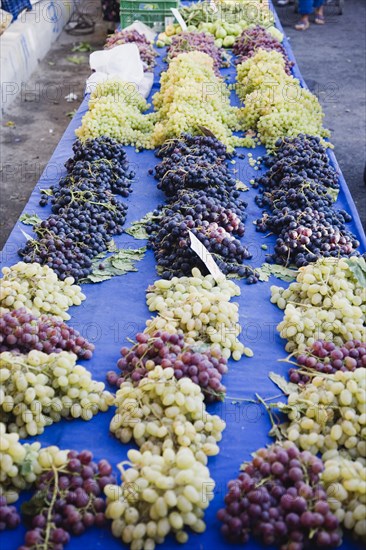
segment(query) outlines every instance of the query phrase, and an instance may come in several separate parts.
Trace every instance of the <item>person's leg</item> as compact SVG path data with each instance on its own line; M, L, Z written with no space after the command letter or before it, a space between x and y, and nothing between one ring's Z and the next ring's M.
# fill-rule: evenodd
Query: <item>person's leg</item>
M321 25L325 23L323 8L324 0L314 0L315 16L315 23Z
M298 10L301 15L309 15L313 10L314 0L304 0L299 0L299 3ZM322 4L322 0L315 0L316 1Z
M301 15L301 17L299 21L295 26L296 31L297 30L306 30L309 26L309 14L312 13L313 9L313 0L299 0L299 12ZM316 0L319 1L321 0Z

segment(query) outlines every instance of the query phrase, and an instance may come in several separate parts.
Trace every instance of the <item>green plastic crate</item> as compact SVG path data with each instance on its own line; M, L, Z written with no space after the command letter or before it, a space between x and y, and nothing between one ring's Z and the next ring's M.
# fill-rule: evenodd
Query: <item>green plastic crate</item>
M171 8L177 8L179 4L179 0L172 0L168 1L164 0L154 0L150 1L136 0L120 0L120 20L122 29L131 24L136 20L138 20L158 30L162 30L167 22L166 19L175 19L171 12Z

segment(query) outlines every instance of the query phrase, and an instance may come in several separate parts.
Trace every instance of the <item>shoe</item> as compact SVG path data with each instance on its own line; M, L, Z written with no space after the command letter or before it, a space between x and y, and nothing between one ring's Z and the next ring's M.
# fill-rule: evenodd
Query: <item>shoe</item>
M301 31L305 31L309 28L310 24L309 21L300 21L294 26L295 30Z
M324 16L320 15L316 15L314 20L315 24L319 25L323 25L325 24L325 20Z

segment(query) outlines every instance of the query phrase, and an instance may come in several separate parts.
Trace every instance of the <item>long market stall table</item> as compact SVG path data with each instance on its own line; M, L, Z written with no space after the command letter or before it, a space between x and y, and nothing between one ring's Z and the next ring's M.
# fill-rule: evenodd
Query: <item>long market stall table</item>
M271 426L267 413L261 405L248 402L258 393L263 399L280 394L279 390L268 377L270 370L286 376L288 365L277 361L285 357L284 342L275 329L282 318L282 312L270 302L270 284L286 286L284 282L271 277L269 282L250 285L240 280L241 296L237 298L242 329L239 339L254 351L254 358L243 357L239 362L229 360L229 373L223 378L227 389L227 396L224 402L208 406L209 412L220 415L227 423L220 446L220 455L209 459L210 473L216 483L214 498L205 514L207 530L203 535L190 534L188 545L191 550L222 549L230 546L220 534L216 512L222 507L229 480L236 478L241 463L249 459L252 452L272 441L267 434ZM158 278L153 252L148 250L144 258L137 265L138 271L100 283L83 285L86 300L78 307L70 308L70 324L96 345L92 360L81 362L90 370L94 379L104 381L107 371L115 368L121 346L126 345L126 338L134 338L135 334L144 329L146 320L151 316L145 303L145 289ZM90 449L97 460L107 458L118 475L116 465L126 459L131 444L122 444L109 433L109 424L113 414L113 407L106 413L100 413L89 422L80 420L62 421L49 427L37 438L44 446L53 444L65 449ZM165 201L163 195L157 188L156 180L147 173L158 163L153 151L136 152L133 147L126 147L127 156L136 174L132 193L127 200L129 206L125 228ZM25 213L35 213L44 219L50 214L50 207L39 207L40 191L55 184L64 173L64 163L72 154L72 145L75 139L75 130L80 126L82 117L89 107L87 96L68 127L24 209ZM248 202L246 232L243 240L254 256L248 263L254 267L260 266L274 246L275 237L256 232L253 222L260 217L261 210L254 202L257 191L252 188L242 196ZM114 550L124 546L106 529L92 528L80 537L73 536L67 548L74 550L84 547L91 550L100 548ZM336 206L352 213L353 220L348 226L361 240L360 252L365 252L366 242L359 217L347 186L336 162L334 154L329 152L330 161L339 171L341 187ZM26 242L22 231L32 231L18 221L2 251L1 266L9 266L20 261L16 250ZM266 153L264 147L260 146L253 150L237 149L238 153L245 153L245 159L236 158L237 177L246 183L264 170L255 171L249 164L247 153L252 152L254 159ZM25 530L24 526L1 535L3 549L14 550L22 544ZM118 246L137 248L145 244L126 234L114 238ZM160 50L153 86L149 99L158 90L160 73L166 66L163 61L164 50ZM346 536L341 549L354 550L358 545ZM228 75L230 83L235 81L235 67L221 70L223 75ZM171 549L182 547L170 537L162 547ZM245 546L250 550L259 549L260 545L252 540ZM285 37L284 45L290 58L295 60L289 44ZM296 64L293 73L306 86ZM232 104L239 105L239 99L232 92ZM276 15L276 26L283 29ZM268 245L268 251L261 248L262 244Z

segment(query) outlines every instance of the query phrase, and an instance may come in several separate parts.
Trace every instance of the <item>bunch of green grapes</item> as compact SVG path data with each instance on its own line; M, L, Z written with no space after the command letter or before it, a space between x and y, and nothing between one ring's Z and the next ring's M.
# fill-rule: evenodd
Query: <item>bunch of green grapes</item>
M148 323L147 333L154 330L162 330L173 333L179 330L183 331L187 344L201 346L210 346L212 350L220 350L225 359L231 356L238 361L244 354L251 357L254 353L237 339L242 329L239 322L238 304L230 302L231 298L240 294L240 289L235 283L224 278L217 283L212 275L202 276L198 268L192 268L192 277L174 277L170 280L160 279L147 289L147 304L150 311L156 311L159 315Z
M237 84L236 88L239 96L243 101L246 96L256 91L266 85L271 85L275 91L283 81L283 77L282 72L285 68L285 61L282 55L278 52L274 50L269 50L259 49L256 54L237 66ZM252 58L256 58L256 63L248 63ZM257 93L258 98L260 98L260 93Z
M131 82L127 82L120 80L108 80L98 84L90 96L90 104L92 108L97 104L99 100L107 97L117 103L124 103L136 108L141 112L146 111L150 106L146 101L144 97L139 93L137 85Z
M134 439L142 452L148 450L158 454L167 449L172 449L176 450L182 447L190 448L194 453L196 459L206 465L208 456L218 455L219 450L217 442L221 440L221 434L225 427L225 422L216 415L210 415L206 410L203 394L199 386L187 378L176 379L172 368L163 369L159 364L136 386L131 382L123 382L116 394L115 402L117 409L110 425L111 432L124 443Z
M333 374L317 374L312 381L298 391L289 395L287 404L279 404L279 408L287 413L290 420L287 430L288 439L304 450L308 450L315 454L319 452L324 453L329 450L337 450L342 451L343 455L351 459L355 459L366 456L366 368L363 367L350 372L338 371Z
M305 134L322 137L329 137L329 131L323 128L324 113L316 96L306 89L302 88L299 81L286 73L285 68L285 60L279 52L259 49L257 53L238 66L237 71L237 92L245 105L240 114L241 122L244 129L256 131L258 139L270 150L274 148L276 141L280 138L296 136L300 134Z
M286 350L292 353L300 353L310 346L317 340L333 341L338 347L350 340L365 341L366 289L354 273L354 269L363 258L352 257L348 259L321 258L316 262L300 268L296 281L292 283L285 289L275 286L271 287L271 301L284 311L284 317L277 328L282 338L287 339Z
M339 521L346 529L351 530L353 535L364 542L366 542L366 464L365 457L360 457L356 460L351 460L343 456L336 450L330 450L323 454L324 470L321 476L322 482L327 490L328 500L331 509L337 517Z
M165 449L162 455L152 455L150 451L141 452L134 450L128 450L129 468L125 468L126 463L121 464L122 478L122 485L108 485L104 488L107 499L106 517L112 520L112 532L114 536L130 546L131 550L154 550L156 544L161 544L171 532L179 543L185 543L188 539L187 528L196 533L201 533L205 531L204 512L213 496L215 482L210 478L209 469L199 462L189 448L180 448L179 450Z
M89 109L83 118L81 127L76 130L76 135L82 140L104 136L108 136L125 145L133 145L139 148L151 148L150 137L153 127L154 115L143 115L149 106L144 97L140 94L136 85L118 80L113 80L98 84L89 101Z
M26 444L22 444L19 440L19 435L16 433L7 433L5 423L0 423L0 495L5 497L8 504L16 502L21 491L30 487L34 482L42 470L39 461L40 443Z
M75 285L73 277L68 277L63 281L59 280L56 274L50 267L36 263L28 263L20 262L10 267L5 267L2 269L3 277L0 281L0 314L24 307L35 315L39 316L44 313L51 314L64 320L70 319L70 315L65 312L73 305L80 305L85 298L79 286Z
M200 126L208 129L231 150L237 145L241 144L243 140L232 135L233 131L239 129L238 122L238 109L230 105L229 97L230 91L222 79L216 76L213 67L213 59L205 53L197 51L183 53L172 59L166 72L162 73L160 81L160 90L153 96L153 103L156 110L156 122L152 136L152 140L155 147L162 145L169 138L179 137L182 133L187 132L194 134L200 133Z
M18 433L23 438L43 433L45 427L59 421L63 418L81 418L85 420L89 420L100 411L106 411L113 402L113 396L105 390L105 384L93 380L89 371L82 366L76 364L77 356L65 351L58 353L46 354L33 349L28 355L16 355L9 352L0 353L0 420L6 423L9 432Z

